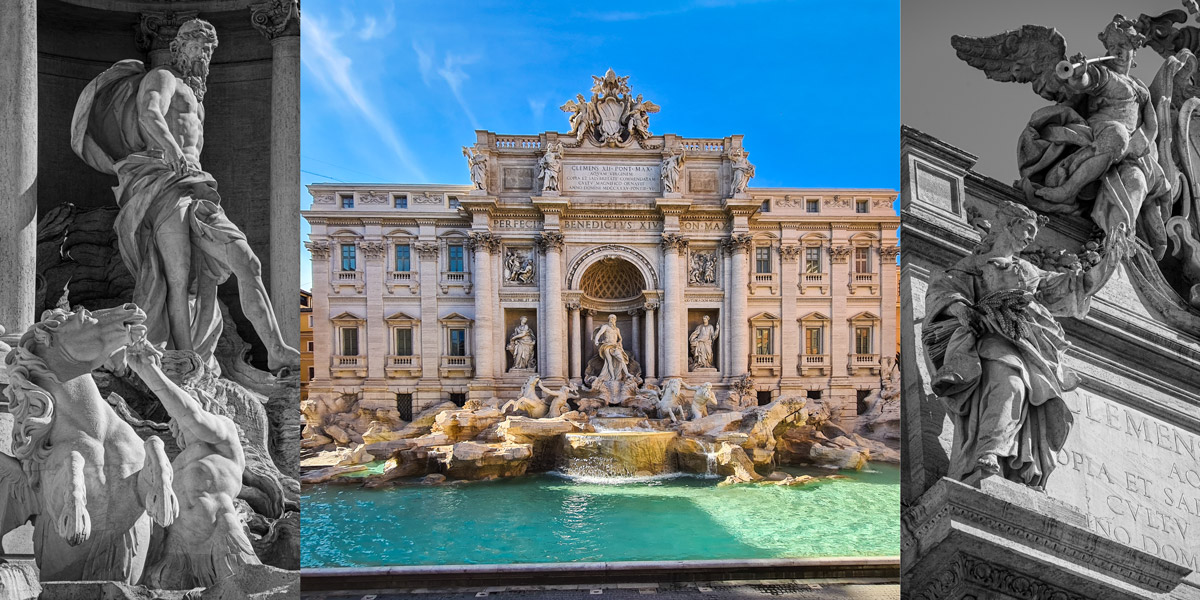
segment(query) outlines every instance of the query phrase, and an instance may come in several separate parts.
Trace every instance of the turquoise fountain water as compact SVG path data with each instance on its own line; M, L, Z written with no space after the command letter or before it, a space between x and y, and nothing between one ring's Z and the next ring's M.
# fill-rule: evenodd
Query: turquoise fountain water
M690 477L611 485L577 482L551 475L537 475L497 481L448 486L405 486L376 490L344 485L312 486L302 492L302 567L332 567L437 564L820 557L825 556L899 556L899 474L895 466L871 465L868 471L846 474L851 478L798 487L748 485L717 487L716 480ZM822 476L829 472L789 470Z

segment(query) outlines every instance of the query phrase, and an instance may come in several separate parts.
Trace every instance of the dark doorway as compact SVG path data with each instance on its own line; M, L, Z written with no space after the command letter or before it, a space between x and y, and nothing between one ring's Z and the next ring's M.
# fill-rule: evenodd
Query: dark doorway
M450 393L449 398L451 402L460 407L464 406L467 398L467 395L464 393Z
M399 393L397 396L397 408L401 419L405 421L412 421L413 415L413 394L409 393Z
M870 390L857 390L857 414L860 415L866 413L869 407L867 401L867 399L873 391Z
M768 390L764 391L757 391L757 400L758 406L764 406L770 404L772 401L772 392Z

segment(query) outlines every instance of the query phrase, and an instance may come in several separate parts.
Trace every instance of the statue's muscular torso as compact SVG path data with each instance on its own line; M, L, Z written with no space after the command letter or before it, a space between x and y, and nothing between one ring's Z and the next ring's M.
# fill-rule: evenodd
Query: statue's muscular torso
M168 161L181 156L199 167L203 141L204 108L194 92L174 70L166 65L149 70L140 84L138 95L139 121L142 133L148 148L161 150Z

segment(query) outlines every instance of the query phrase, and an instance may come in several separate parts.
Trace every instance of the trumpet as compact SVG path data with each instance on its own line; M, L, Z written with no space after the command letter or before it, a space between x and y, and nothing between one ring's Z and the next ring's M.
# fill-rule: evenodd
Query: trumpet
M1063 60L1057 63L1055 68L1056 74L1060 79L1068 79L1075 70L1082 66L1113 60L1118 57L1109 56L1099 57L1100 58L1087 59L1079 63L1073 63L1069 60Z

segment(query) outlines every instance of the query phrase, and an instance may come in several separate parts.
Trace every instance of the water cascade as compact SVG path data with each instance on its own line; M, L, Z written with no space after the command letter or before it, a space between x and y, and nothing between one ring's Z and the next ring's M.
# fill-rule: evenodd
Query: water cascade
M563 435L562 472L569 477L602 480L615 478L648 477L675 472L675 458L670 451L671 444L678 434L672 431L607 431L592 433L569 433Z

